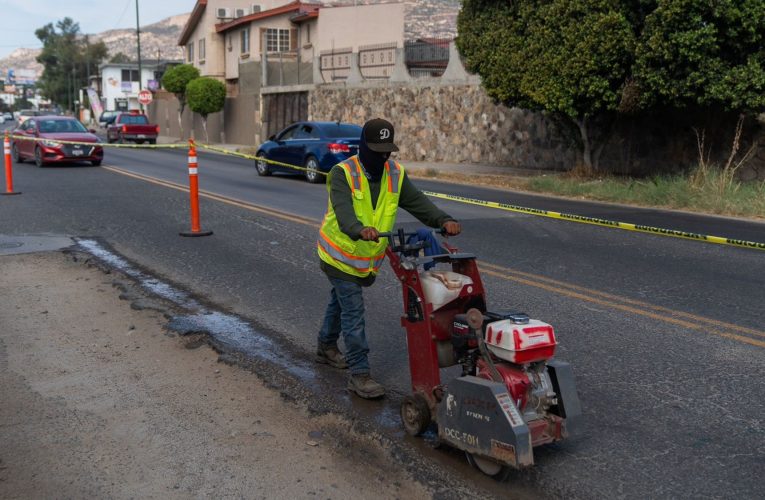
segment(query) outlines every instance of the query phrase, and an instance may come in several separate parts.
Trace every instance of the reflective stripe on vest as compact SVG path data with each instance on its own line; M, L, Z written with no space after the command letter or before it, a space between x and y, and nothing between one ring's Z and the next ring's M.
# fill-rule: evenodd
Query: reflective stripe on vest
M386 168L388 173L388 191L394 193L398 193L400 173L400 169L397 163L390 159L386 164Z
M350 255L335 247L325 234L321 231L318 243L318 247L332 258L349 266L361 272L377 272L384 261L385 256L384 253L377 257L360 257Z
M361 190L361 168L359 164L356 156L353 157L353 163L349 160L342 163L341 164L345 169L349 171L352 181L351 188L354 193L357 190Z

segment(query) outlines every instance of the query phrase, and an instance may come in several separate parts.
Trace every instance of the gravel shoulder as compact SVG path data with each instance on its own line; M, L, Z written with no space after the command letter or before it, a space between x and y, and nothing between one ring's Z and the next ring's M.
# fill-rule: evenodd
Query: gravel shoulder
M345 432L346 424L330 415L314 416L267 387L251 372L218 362L218 355L198 339L179 338L165 330L163 314L150 310L134 310L112 285L113 278L60 251L0 256L0 413L0 497L5 498L133 498L241 497L254 498L429 498L432 493L396 466L383 449Z

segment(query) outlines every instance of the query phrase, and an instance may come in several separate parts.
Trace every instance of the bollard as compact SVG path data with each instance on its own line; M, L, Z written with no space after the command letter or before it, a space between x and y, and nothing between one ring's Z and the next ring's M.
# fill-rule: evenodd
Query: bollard
M13 181L12 168L11 151L9 135L6 129L4 136L4 145L5 167L6 188L6 192L0 194L5 195L17 195L22 193L16 192L13 189Z
M189 139L189 146L188 161L191 214L191 231L178 233L182 236L189 237L209 236L214 233L211 231L201 231L200 227L199 208L198 183L198 162L196 148L193 139Z

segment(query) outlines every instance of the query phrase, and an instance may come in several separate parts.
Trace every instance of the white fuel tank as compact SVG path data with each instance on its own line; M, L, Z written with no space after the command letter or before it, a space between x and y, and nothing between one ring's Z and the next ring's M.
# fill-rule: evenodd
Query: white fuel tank
M472 287L473 280L468 276L450 271L426 271L421 274L421 282L425 296L426 301L432 303L434 311L440 308L458 297L463 288L467 286ZM473 292L471 287L467 293Z

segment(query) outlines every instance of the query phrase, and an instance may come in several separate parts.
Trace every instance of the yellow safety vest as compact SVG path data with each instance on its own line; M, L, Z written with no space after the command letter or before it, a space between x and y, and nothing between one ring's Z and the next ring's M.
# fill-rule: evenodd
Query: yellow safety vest
M371 192L368 181L356 155L338 165L343 169L351 191L355 214L365 227L374 227L380 232L387 232L392 230L395 223L401 186L403 181L403 169L399 164L391 160L386 162L376 207L372 207ZM384 260L387 238L380 238L379 242L359 240L355 241L341 231L330 198L327 211L322 224L318 241L318 253L321 260L347 274L363 278L377 273ZM330 182L327 182L327 191L331 192Z

